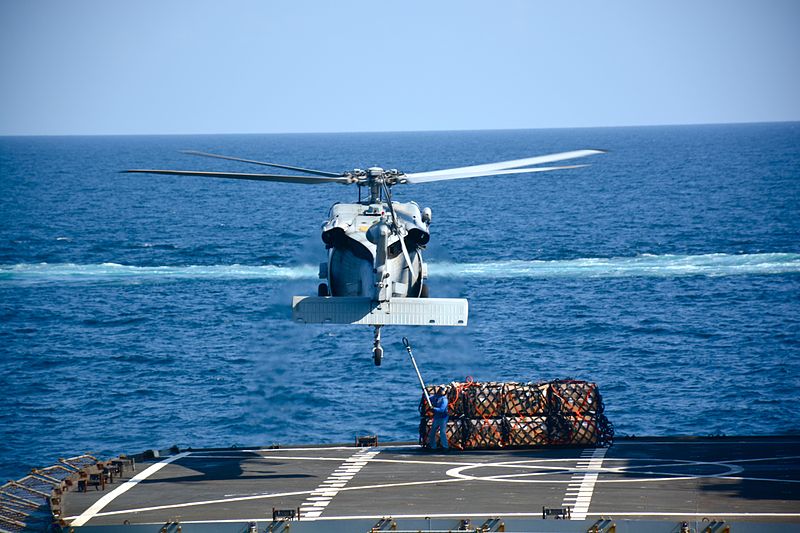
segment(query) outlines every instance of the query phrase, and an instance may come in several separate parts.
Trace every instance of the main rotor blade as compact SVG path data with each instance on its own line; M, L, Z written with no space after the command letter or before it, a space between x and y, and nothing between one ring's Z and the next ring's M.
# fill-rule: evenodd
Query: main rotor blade
M189 150L180 152L185 154L213 158L229 160L242 162L290 170L302 172L317 175L331 177L340 177L344 175L341 173L336 173L325 171L292 166L247 159L215 154Z
M495 171L555 162L598 154L606 152L602 150L576 150L567 152L546 155L479 165L407 174L406 177L410 183L420 183L419 178L427 178L423 181L435 181L445 179L457 179L465 177L474 177L498 174Z
M196 176L205 177L224 178L245 180L266 181L307 184L338 183L347 184L352 182L350 177L327 177L297 176L270 174L235 173L168 170L133 169L122 171L124 173L139 173L165 175Z
M408 174L401 177L401 180L414 184L445 180L449 180L490 176L512 174L520 174L540 172L569 169L586 167L590 165L583 164L581 165L573 165L550 167L540 167L528 168L488 171L466 172L448 175L427 176L423 173Z

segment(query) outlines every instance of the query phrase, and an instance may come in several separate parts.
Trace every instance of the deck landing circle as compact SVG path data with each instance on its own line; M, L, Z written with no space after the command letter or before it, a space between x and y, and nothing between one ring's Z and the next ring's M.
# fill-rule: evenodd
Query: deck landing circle
M598 479L597 483L632 483L674 481L704 478L714 478L734 475L743 472L743 467L722 462L693 461L676 459L630 458L622 460L605 458L603 467L591 471L604 476ZM571 465L556 466L552 463L565 462L574 462L576 459L535 459L518 461L476 464L456 467L446 471L446 475L455 478L474 481L525 483L568 484L572 481L568 476L578 473L587 473L586 469L577 468ZM505 469L506 473L491 475L477 475L466 472L488 468ZM624 479L607 479L609 477L624 476ZM626 463L621 466L614 466L615 463ZM688 470L700 470L693 472L685 472ZM537 470L532 472L523 470Z

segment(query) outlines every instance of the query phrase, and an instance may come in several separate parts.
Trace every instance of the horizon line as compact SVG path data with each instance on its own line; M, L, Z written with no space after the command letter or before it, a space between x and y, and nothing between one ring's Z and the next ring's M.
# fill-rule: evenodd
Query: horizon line
M562 126L517 128L439 129L417 130L413 129L403 130L364 130L342 131L308 131L286 132L214 132L194 133L178 132L156 133L75 133L29 134L0 134L0 138L37 137L116 137L155 136L208 136L231 135L327 135L350 134L380 134L415 133L480 132L524 131L547 130L596 129L672 127L685 126L720 126L770 124L785 124L800 123L800 119L788 119L790 120L766 121L712 122L647 124L628 124L605 126Z

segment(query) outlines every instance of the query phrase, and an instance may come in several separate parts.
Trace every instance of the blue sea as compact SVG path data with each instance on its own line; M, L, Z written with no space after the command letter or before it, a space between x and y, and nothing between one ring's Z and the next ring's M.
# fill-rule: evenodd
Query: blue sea
M465 379L534 381L568 377L598 382L610 418L620 435L797 434L800 427L800 123L769 124L410 133L0 138L0 478L9 479L65 456L87 452L106 456L172 446L236 446L350 441L356 435L377 434L381 440L413 440L417 436L419 387L400 338L410 338L424 378L433 384ZM161 168L260 172L259 167L183 155L181 149L199 150L334 171L380 166L412 172L483 163L582 148L603 148L610 153L584 159L587 168L523 176L491 177L395 187L395 199L433 208L432 238L428 248L431 296L469 298L470 320L467 328L384 328L384 365L376 368L371 361L371 327L300 325L290 322L291 295L316 294L318 263L326 258L319 231L331 204L357 199L354 186L313 186L117 173L125 168Z

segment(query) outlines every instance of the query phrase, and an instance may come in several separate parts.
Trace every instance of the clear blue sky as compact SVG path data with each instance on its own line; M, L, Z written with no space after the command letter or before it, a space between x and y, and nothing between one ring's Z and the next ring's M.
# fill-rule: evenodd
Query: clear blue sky
M1 0L0 5L0 134L95 134L382 131L523 128L800 120L800 0L541 1L531 0L324 1L74 0Z

